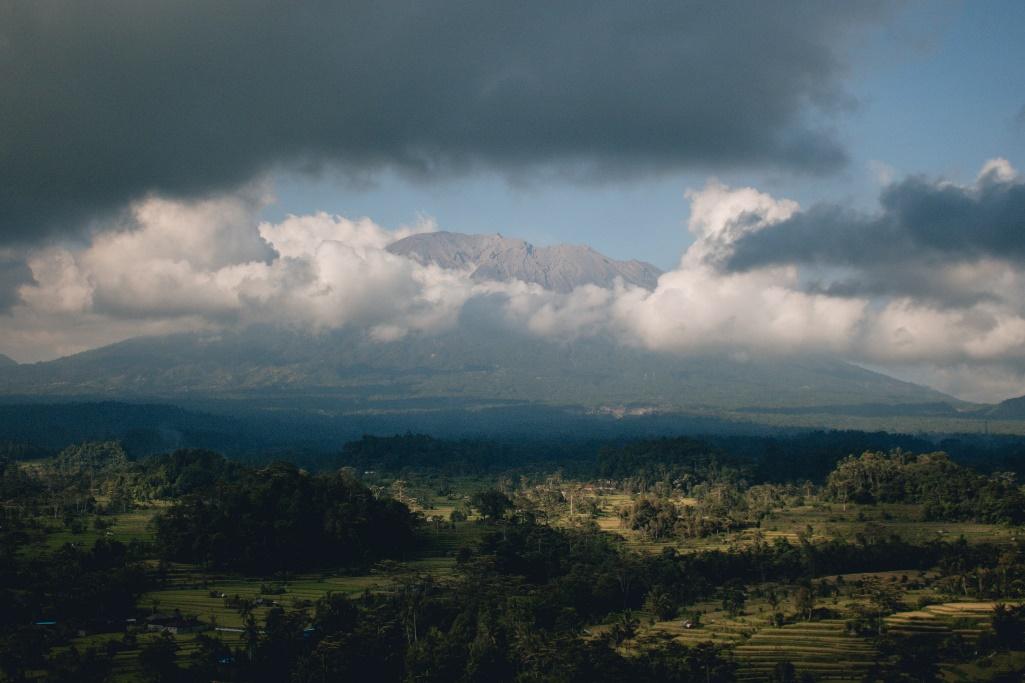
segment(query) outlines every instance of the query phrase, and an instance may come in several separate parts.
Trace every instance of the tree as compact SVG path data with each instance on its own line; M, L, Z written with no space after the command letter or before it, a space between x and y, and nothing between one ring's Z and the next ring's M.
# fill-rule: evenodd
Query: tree
M47 647L44 634L40 630L25 627L15 630L5 635L0 641L0 668L8 680L17 681L22 680L27 669L39 667L44 660Z
M770 683L797 683L798 679L796 669L792 663L788 661L780 661L775 665L769 679Z
M648 593L645 600L645 609L655 614L656 618L661 621L665 621L673 619L677 613L677 607L670 594L661 585L655 585Z
M723 587L722 592L722 606L732 618L741 614L746 604L747 596L743 584L738 581L732 581Z
M632 610L625 610L619 614L617 619L613 624L609 632L609 638L614 645L618 646L636 635L639 622L633 615Z
M794 606L799 615L807 620L811 620L813 615L816 602L816 595L809 585L800 585L794 595Z
M513 506L512 500L502 492L494 488L490 488L476 493L471 499L471 505L478 511L485 522L492 521L499 519Z
M181 672L176 663L176 656L178 649L177 641L170 633L162 632L153 640L142 647L139 656L139 664L144 676L155 683L170 683L178 679Z
M92 647L81 653L73 646L67 650L51 658L47 679L47 683L104 683L109 680L112 667L112 660L110 655L102 655Z
M1010 606L1003 604L996 604L991 620L991 624L993 632L993 639L998 648L1005 649L1011 649L1025 642L1025 606Z
M198 680L215 680L219 678L218 674L223 664L232 662L231 651L220 639L200 633L196 637L194 650L190 657L189 677Z

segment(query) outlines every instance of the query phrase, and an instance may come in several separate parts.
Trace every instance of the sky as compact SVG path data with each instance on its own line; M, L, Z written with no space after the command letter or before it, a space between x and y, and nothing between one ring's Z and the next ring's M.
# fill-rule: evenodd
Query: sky
M827 352L973 400L996 400L1025 393L1025 234L1025 4L1018 2L562 2L377 2L318 4L165 2L9 3L0 8L0 353L24 363L49 359L139 335L271 322L312 328L361 325L383 340L455 326L467 303L484 297L526 332L565 339L587 334L610 335L625 344L690 353L726 344L746 353ZM435 229L522 237L536 244L585 243L614 258L648 260L667 272L655 292L587 289L560 297L511 283L484 283L397 260L383 248L404 234Z

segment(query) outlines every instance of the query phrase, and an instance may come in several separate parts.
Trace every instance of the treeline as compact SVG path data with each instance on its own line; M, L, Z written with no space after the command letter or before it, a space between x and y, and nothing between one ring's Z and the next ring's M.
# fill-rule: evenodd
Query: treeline
M599 450L595 467L597 477L619 481L629 490L642 491L661 483L687 495L691 494L695 486L702 484L730 483L744 485L752 473L751 463L733 458L701 441L684 437L636 441L620 446L606 446Z
M437 438L411 432L390 437L368 436L336 445L347 437L322 420L294 421L252 414L229 417L196 412L170 406L103 402L99 403L0 405L0 460L23 460L49 457L69 445L86 441L117 441L133 460L187 448L212 449L252 465L265 465L282 459L312 470L332 470L344 466L398 473L405 469L437 472L451 476L562 468L567 475L583 478L600 477L599 453L604 450L624 450L643 443L657 450L660 439L609 436L607 432L582 432L553 438L531 437L479 439ZM691 438L706 455L714 455L744 468L751 481L777 483L805 480L821 483L840 460L850 454L871 451L947 452L954 461L982 472L1012 471L1025 478L1025 438L1012 436L957 435L938 439L910 435L848 430L818 430L765 435L705 434Z
M121 630L127 618L136 616L136 603L143 592L152 588L153 583L144 566L145 550L140 544L125 545L115 541L99 540L89 550L68 544L47 555L22 557L18 552L23 542L18 533L4 529L0 533L0 630L0 670L8 681L25 680L26 671L49 669L48 681L79 681L104 680L111 667L109 657L92 655L87 658L89 667L94 666L100 677L91 678L77 661L72 671L62 671L63 664L69 661L67 657L49 658L51 647L65 643L80 629Z
M953 462L982 473L1013 472L1025 479L1025 440L1019 437L958 436L935 440L922 437L881 432L839 431L815 431L782 436L696 436L606 440L566 439L556 443L537 440L457 440L436 438L419 433L385 437L369 435L348 443L331 455L304 454L299 460L292 456L285 458L314 469L346 466L395 474L406 470L450 476L561 470L570 478L633 480L642 487L674 479L727 480L751 484L805 482L822 483L846 456L867 452L946 452Z
M91 522L100 530L106 514L125 512L150 500L172 500L172 507L155 519L156 552L165 559L268 574L282 569L303 569L326 566L361 566L381 558L400 558L413 547L418 519L404 504L386 497L378 497L348 471L312 474L286 462L263 467L249 467L210 451L190 449L131 461L118 442L95 442L68 447L53 458L27 468L0 459L0 498L8 502L0 511L0 520L13 528L24 527L23 536L36 527L38 516L60 520L77 535Z
M6 517L43 515L64 520L69 527L80 528L82 515L127 511L141 501L176 498L211 487L216 483L236 481L246 468L238 462L227 460L220 454L205 450L185 449L140 460L131 460L119 441L104 441L79 444L67 447L51 458L35 462L30 468L20 466L18 462L0 458L0 499L10 501L0 515ZM98 502L98 496L107 499L103 505Z
M345 443L339 453L326 459L335 467L350 466L360 471L371 470L398 474L404 471L431 472L454 476L477 475L534 467L551 467L556 463L571 468L593 457L594 446L590 444L546 444L541 447L531 441L505 442L476 439L454 440L440 439L422 434L406 434L387 437L364 435L361 439Z
M938 452L915 455L898 450L889 453L871 452L845 458L828 477L825 488L826 493L832 500L842 503L923 503L925 518L941 520L969 520L982 522L1018 524L1025 522L1025 497L1013 473L994 473L986 476L954 463L946 453Z
M362 566L382 558L400 558L413 547L418 519L405 505L389 498L376 498L369 489L347 473L311 475L285 462L256 470L244 469L236 481L222 482L185 495L155 520L157 549L163 557L177 561L198 563L207 566L268 574L282 570Z

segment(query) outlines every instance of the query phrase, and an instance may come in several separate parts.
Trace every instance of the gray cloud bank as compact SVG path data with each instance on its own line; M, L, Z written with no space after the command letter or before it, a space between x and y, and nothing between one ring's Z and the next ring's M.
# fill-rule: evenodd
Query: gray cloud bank
M748 232L721 255L721 267L735 272L774 265L794 264L821 269L828 274L827 281L815 280L813 286L838 295L910 296L942 306L958 307L1003 296L1017 297L1020 293L1001 290L1008 268L1025 267L1025 186L1007 161L994 158L983 167L974 184L967 186L916 176L889 185L881 192L879 212L858 212L837 204L819 204L763 230Z
M818 205L766 230L750 233L737 243L726 262L727 268L740 270L777 263L791 262L864 268L882 264L905 266L912 262L932 265L975 261L985 258L998 258L1025 264L1025 185L1013 182L1014 172L1006 162L994 159L982 170L975 185L967 187L920 177L909 178L885 188L880 197L881 211L876 214L859 213L837 205Z
M756 165L817 173L844 164L846 153L829 128L829 115L852 104L842 87L843 45L851 32L878 19L882 4L831 2L523 1L478 0L431 3L396 1L305 3L110 0L92 3L41 1L2 4L0 12L0 240L22 243L81 227L83 221L118 210L149 193L191 199L235 188L276 165L335 165L360 177L384 166L423 178L483 166L511 173L542 163L597 177L686 167Z

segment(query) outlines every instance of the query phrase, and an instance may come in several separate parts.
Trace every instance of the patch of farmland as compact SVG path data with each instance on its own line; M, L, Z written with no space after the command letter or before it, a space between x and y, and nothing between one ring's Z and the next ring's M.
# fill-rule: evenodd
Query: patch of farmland
M802 622L778 627L768 626L760 629L747 640L735 646L734 653L738 666L738 680L766 680L777 664L790 661L799 673L810 673L818 680L847 681L859 681L873 665L877 652L871 642L863 638L847 634L845 619L828 619L819 621Z
M890 633L897 635L936 634L945 634L956 633L969 640L975 640L989 625L996 602L951 602L932 605L916 610L899 612L884 618L887 629Z

